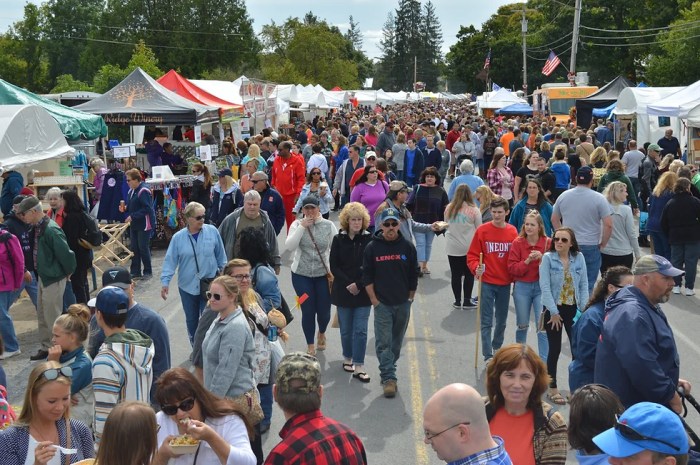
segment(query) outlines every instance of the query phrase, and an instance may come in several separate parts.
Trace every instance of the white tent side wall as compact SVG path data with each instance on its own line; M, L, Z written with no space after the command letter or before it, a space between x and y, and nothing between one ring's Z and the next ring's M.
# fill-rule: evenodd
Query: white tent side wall
M679 91L683 87L629 87L622 90L618 98L617 104L613 112L619 117L627 117L636 120L636 136L637 140L640 145L646 142L650 142L654 143L662 137L666 129L673 129L674 133L680 135L681 131L680 119L674 117L670 117L670 126L659 126L660 118L657 116L650 116L647 112L647 106Z

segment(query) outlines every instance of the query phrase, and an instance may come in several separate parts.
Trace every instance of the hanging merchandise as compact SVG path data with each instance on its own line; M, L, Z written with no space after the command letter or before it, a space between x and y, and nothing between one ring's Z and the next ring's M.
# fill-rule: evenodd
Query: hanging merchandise
M176 229L178 224L177 223L177 201L172 197L170 188L166 186L164 189L164 216L165 222L168 227L172 229Z

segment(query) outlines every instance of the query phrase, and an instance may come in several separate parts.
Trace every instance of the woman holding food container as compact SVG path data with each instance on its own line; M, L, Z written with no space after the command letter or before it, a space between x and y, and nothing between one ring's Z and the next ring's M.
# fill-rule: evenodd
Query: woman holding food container
M155 416L159 426L158 439L159 447L152 465L191 465L195 464L248 465L256 465L256 457L252 450L249 437L253 437L253 432L238 413L230 400L215 395L209 391L187 370L181 367L175 367L162 374L157 381L156 400L160 405L161 411Z

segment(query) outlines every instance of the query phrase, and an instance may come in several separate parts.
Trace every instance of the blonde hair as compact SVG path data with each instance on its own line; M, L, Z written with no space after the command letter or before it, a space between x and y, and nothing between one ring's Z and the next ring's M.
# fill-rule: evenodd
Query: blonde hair
M464 203L474 208L475 206L470 187L466 184L462 184L457 187L453 199L446 207L444 216L450 219L454 219L462 208Z
M201 203L195 202L189 202L185 208L183 212L184 216L187 218L193 217L196 210L205 210L205 208Z
M70 395L71 379L59 373L56 379L52 380L48 380L43 375L48 369L61 369L61 364L54 361L46 361L36 365L30 373L22 407L19 417L14 424L18 426L29 426L36 413L37 408L36 403L36 398L43 387L50 383L55 382L63 384L68 387L68 392ZM67 420L70 416L70 406L64 410L63 418Z
M673 172L677 174L679 169L685 166L685 165L682 160L674 160L670 163L669 167L669 171Z
M489 187L485 185L481 185L476 189L476 193L479 197L479 202L480 204L479 209L482 214L490 208L492 202L495 197L494 193L492 191Z
M101 465L148 465L153 462L158 448L157 433L158 427L154 411L147 403L135 401L127 401L119 404L111 411L105 423L101 442L95 462Z
M358 202L350 202L342 209L339 215L339 220L341 229L347 232L349 229L349 223L350 219L359 217L362 218L362 230L364 231L368 228L370 221L369 213L366 207L362 204Z
M595 165L597 162L601 161L606 162L606 154L607 156L605 149L602 147L598 147L596 148L595 148L591 155L590 160L591 165Z
M663 157L659 165L658 169L661 170L667 168L671 163L674 159L674 155L669 153Z
M89 324L91 317L91 313L88 307L83 304L73 304L68 307L67 313L63 314L56 319L54 325L60 326L64 331L75 335L79 343L82 344L89 338Z
M212 286L215 284L223 287L226 292L231 296L236 295L236 303L243 308L247 308L247 303L243 299L243 297L240 292L236 279L227 275L223 275L216 278L211 284Z
M670 172L663 173L658 180L656 185L653 190L652 195L659 197L666 192L672 193L676 182L678 180L678 176L676 173L669 171Z
M525 238L527 235L525 231L524 226L525 221L529 218L533 218L538 226L538 237L541 238L546 236L546 232L541 214L537 210L532 210L526 214L523 221L523 225L520 232L519 231L519 236Z
M626 184L622 182L618 181L613 181L604 189L603 194L611 205L618 205L622 203L616 199L616 194L624 188L626 188Z
M256 158L260 156L261 150L260 152L260 148L257 144L253 144L252 143L248 149L248 154L249 158Z
M235 182L231 176L226 175L224 176L220 176L218 179L222 190L221 191L222 194L227 191L233 186Z

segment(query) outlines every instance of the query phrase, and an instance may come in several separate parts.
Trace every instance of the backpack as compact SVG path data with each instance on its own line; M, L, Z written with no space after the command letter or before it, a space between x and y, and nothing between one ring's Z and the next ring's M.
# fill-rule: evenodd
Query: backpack
M5 227L0 227L0 244L5 244L5 250L7 254L8 260L14 270L15 264L9 245L7 244L14 235Z
M90 250L100 248L102 244L102 234L97 223L97 220L93 218L86 213L82 211L83 218L86 228L85 232L81 236L78 241L83 248Z

